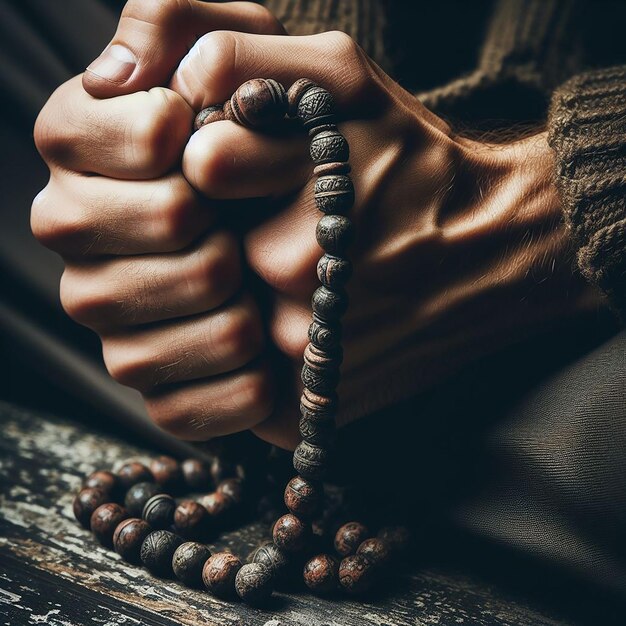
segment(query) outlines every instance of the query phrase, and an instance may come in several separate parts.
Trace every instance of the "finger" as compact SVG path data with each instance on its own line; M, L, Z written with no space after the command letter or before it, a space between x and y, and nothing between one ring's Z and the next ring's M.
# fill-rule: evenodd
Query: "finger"
M80 77L75 77L57 89L46 104L35 124L35 140L38 150L46 161L64 169L122 179L146 179L161 176L178 163L191 131L193 112L182 98L171 90L159 88L107 100L95 100L80 87Z
M132 257L120 257L89 263L67 263L61 282L61 301L68 315L81 324L97 330L106 330L193 315L214 309L222 304L238 290L241 280L240 252L237 241L231 234L223 231L208 236L192 249L161 255L144 255Z
M275 399L274 382L271 369L267 362L247 367L230 374L198 381L165 387L160 387L152 393L144 395L145 404L149 415L158 426L176 437L187 440L205 440L212 437L230 434L251 428L263 421L272 413Z
M210 198L221 199L237 199L286 195L301 187L309 177L310 168L306 138L300 133L287 133L283 136L261 134L242 127L230 121L219 121L203 127L191 137L183 156L183 171L188 181L198 190Z
M47 247L65 256L129 255L171 252L185 248L205 232L214 220L215 212L206 200L199 198L180 172L160 179L145 181L128 181L54 171L46 188L33 201L31 213L31 228L37 239Z
M103 336L102 340L104 361L111 376L122 384L147 392L161 385L215 376L241 368L259 355L263 346L263 332L260 314L252 298L245 296L229 306L222 307L212 312L161 324Z
M216 31L199 39L178 67L170 83L170 87L177 92L197 111L209 105L222 102L229 98L242 83L252 78L265 77L274 78L288 87L299 78L308 77L331 92L340 110L345 113L367 112L371 116L385 101L385 94L380 77L360 47L347 35L338 31L309 36L293 36L287 37Z
M105 98L134 92L165 84L180 60L198 37L212 30L228 30L272 34L284 34L284 29L268 10L256 3L244 2L215 3L192 0L129 0L123 9L118 27L112 40L105 50L87 69L83 76L83 84L87 92L98 98Z

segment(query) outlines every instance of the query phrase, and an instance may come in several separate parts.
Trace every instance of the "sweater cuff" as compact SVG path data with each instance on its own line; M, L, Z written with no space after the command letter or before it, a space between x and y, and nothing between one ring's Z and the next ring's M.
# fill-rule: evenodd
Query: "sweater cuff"
M549 118L549 142L556 154L556 182L564 208L566 221L572 232L577 248L577 261L582 273L606 294L615 308L626 318L626 66L595 71L573 77L554 93Z

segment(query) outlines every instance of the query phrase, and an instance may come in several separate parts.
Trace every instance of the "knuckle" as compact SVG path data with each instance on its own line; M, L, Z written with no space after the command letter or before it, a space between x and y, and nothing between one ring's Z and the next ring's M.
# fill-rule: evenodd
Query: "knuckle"
M53 248L56 239L57 229L53 219L51 218L52 213L49 201L49 193L48 186L38 193L33 200L31 207L30 220L30 224L31 230L35 238L47 247Z
M139 354L133 348L126 344L122 347L117 342L108 340L103 340L103 357L105 365L111 377L120 384L140 390L146 389L146 371L152 361L150 355Z
M275 403L274 387L272 378L268 370L261 369L242 376L232 394L232 400L239 415L245 416L251 422L258 423L268 417L272 413Z
M138 20L142 22L163 26L173 25L191 14L191 3L187 0L128 0L121 15L122 19Z
M162 393L152 397L146 396L144 399L147 412L152 421L162 430L171 435L180 438L184 438L187 436L194 418L180 394Z
M263 336L261 320L256 310L251 307L239 307L229 314L228 320L218 340L225 354L231 357L236 356L238 362L243 361L242 365L258 355L262 347L263 341Z
M268 8L260 4L253 3L249 3L247 10L252 20L256 26L256 30L260 33L269 34L279 33L283 31L283 28L280 22Z
M79 323L86 326L91 326L96 324L104 303L102 295L95 291L91 286L96 281L87 281L76 279L70 271L66 270L62 276L60 284L60 298L62 306L70 318Z
M197 198L192 188L181 178L176 178L167 185L158 201L158 207L156 213L157 228L159 233L157 237L166 251L180 250L188 245L197 235L190 218L197 204Z

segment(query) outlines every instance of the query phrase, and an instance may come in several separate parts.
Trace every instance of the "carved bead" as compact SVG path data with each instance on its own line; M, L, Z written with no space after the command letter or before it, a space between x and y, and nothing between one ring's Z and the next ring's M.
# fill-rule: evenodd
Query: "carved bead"
M172 567L174 575L182 582L189 587L200 587L202 584L202 574L204 566L207 561L211 556L211 552L205 545L195 542L184 542L175 551L172 558Z
M175 492L181 488L183 480L183 475L178 461L172 457L163 455L151 460L150 469L154 477L156 483L161 486L162 490L171 493Z
M308 337L311 343L320 348L331 350L340 345L342 334L341 324L337 323L332 323L314 316L308 330Z
M317 176L323 176L333 174L347 174L351 172L351 167L349 163L345 162L332 162L328 163L325 163L315 166L313 172Z
M198 501L207 511L210 517L219 520L223 520L232 512L233 502L228 496L218 491L202 496Z
M324 130L313 137L310 143L310 155L313 162L317 164L341 161L348 161L349 157L349 147L347 141L338 130Z
M210 464L204 461L197 459L191 458L186 460L181 464L181 468L185 483L190 490L197 491L206 491L210 489L212 485L211 468Z
M301 372L301 379L306 388L317 393L324 394L329 394L334 391L339 381L339 372L335 369L328 370L312 367L305 363Z
M317 208L325 213L345 213L353 206L355 195L353 183L348 175L334 175L319 176L315 184L315 200Z
M344 557L355 553L360 544L369 536L369 529L359 522L348 522L339 528L335 536L334 542L334 546L338 554Z
M197 131L203 126L216 121L220 121L225 119L223 108L221 105L212 105L201 110L196 116L194 122L194 130Z
M138 518L130 518L119 523L114 532L113 539L113 546L115 551L125 560L130 563L136 564L140 564L140 552L143 541L152 530L149 524L143 520Z
M284 117L287 111L287 97L284 87L274 79L252 79L242 84L232 96L230 102L232 113L236 121L243 126L252 127L261 127L274 123Z
M289 561L286 553L271 542L257 548L253 553L251 562L260 563L268 568L276 579L280 579L286 572L289 566Z
M299 422L299 431L303 440L316 446L323 447L327 447L333 443L336 434L334 420L319 421L310 419L306 417L302 417Z
M322 125L331 124L335 122L335 104L332 96L326 89L316 86L308 89L304 92L299 101L297 109L297 115L306 129Z
M115 503L105 503L98 507L93 513L91 517L90 524L91 529L95 536L101 544L107 547L112 547L113 543L113 535L118 524L129 516L125 508Z
M192 500L183 500L176 508L174 514L174 526L176 530L183 538L190 539L202 539L207 537L211 524L211 519L205 507L199 503Z
M343 255L352 242L354 234L354 229L351 220L344 216L340 215L324 215L319 221L316 228L316 236L318 243L324 251L333 255Z
M335 289L342 288L350 278L352 273L352 264L348 259L342 258L327 254L324 254L317 263L317 274L318 278L323 285L329 288Z
M142 482L154 482L154 478L151 472L144 464L134 461L126 463L120 467L117 474L120 479L123 489L128 490L133 485Z
M311 539L311 529L309 525L295 515L288 513L279 518L274 525L272 534L274 543L278 548L287 552L297 552L305 548Z
M235 579L235 589L240 598L245 602L251 605L259 605L264 603L271 596L273 589L273 580L271 570L261 563L249 563L242 566L237 573Z
M232 501L234 505L238 506L242 504L243 500L243 488L241 479L237 478L229 478L220 483L217 488L217 493L221 493Z
M330 460L330 454L328 449L316 446L302 440L294 452L293 461L294 469L301 475L306 478L314 480L322 480L327 473Z
M411 542L411 532L407 527L399 525L382 527L376 536L384 542L385 542L392 556L403 554L409 549Z
M212 555L205 563L202 573L202 579L205 586L210 592L219 597L224 598L232 597L235 593L235 582L236 574L242 566L241 562L234 554L227 552L220 552Z
M337 406L337 396L333 394L326 396L321 395L305 388L300 399L300 409L302 417L316 421L326 421L334 419Z
M174 519L174 514L176 507L176 502L170 495L161 493L153 496L148 500L144 506L142 513L142 518L150 524L155 529L166 529L172 526Z
M313 557L305 564L303 572L304 583L315 593L320 594L331 593L337 589L339 581L339 565L336 559L329 555L325 554L321 554Z
M290 117L296 117L299 102L301 98L307 90L317 86L318 85L308 78L300 78L293 83L287 92L288 108L288 113Z
M309 342L305 348L303 355L304 361L313 367L329 370L332 369L337 369L340 367L343 357L343 351L341 347L330 350L320 348Z
M390 550L385 542L378 538L369 538L362 542L357 549L356 554L364 557L374 565L378 567L384 567L389 564L390 558Z
M96 509L110 500L110 495L100 489L93 487L85 487L79 492L74 499L73 504L73 513L77 520L84 528L89 529L91 517L93 513Z
M112 500L117 501L123 494L122 484L118 476L110 471L102 470L98 470L88 476L83 483L83 487L89 487L96 488L109 495Z
M290 512L297 516L304 518L309 518L315 514L319 509L322 502L323 492L320 484L308 480L300 476L296 476L290 480L285 489L284 496L284 502Z
M311 300L312 308L315 314L321 318L332 321L338 320L346 312L348 305L348 297L344 290L332 290L322 285L315 290Z
M351 555L344 558L339 565L339 580L342 587L345 591L351 594L360 594L369 590L374 580L374 571L373 567L367 559L360 555Z
M138 483L129 488L124 499L124 505L132 516L138 517L142 515L143 509L147 501L155 495L159 494L162 490L153 482L141 482L143 483Z
M165 530L157 530L147 535L141 546L140 555L141 562L152 574L162 577L171 577L173 573L172 566L172 562L173 556L176 550L182 543L182 539L173 533Z

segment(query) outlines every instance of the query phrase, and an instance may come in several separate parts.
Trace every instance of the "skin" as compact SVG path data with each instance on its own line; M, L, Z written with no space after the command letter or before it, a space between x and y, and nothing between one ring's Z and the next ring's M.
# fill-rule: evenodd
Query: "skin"
M306 75L334 95L342 130L349 143L357 202L351 214L359 236L350 254L356 270L348 288L351 304L344 323L340 425L420 391L481 356L598 305L597 296L572 269L570 244L552 181L552 156L543 133L501 146L462 138L377 67L347 35L332 32L306 37L285 37L276 21L257 7L252 18L234 6L162 1L142 18L154 23L135 32L146 3L129 2L112 43L129 47L137 63L126 80L108 80L91 70L59 87L41 112L35 128L35 143L51 169L51 180L32 205L32 229L42 243L63 255L67 266L61 283L61 300L68 315L101 335L105 365L115 379L142 391L151 419L177 437L200 440L249 428L268 441L289 448L297 443L299 376L310 316L310 296L317 283L315 265L321 253L313 235L319 214L313 203L313 178L306 134L287 126L276 134L248 130L228 121L214 122L189 137L194 114L207 105L225 101L245 80L265 75L288 85ZM208 31L187 51L181 34L196 35ZM263 281L265 296L251 286L250 271Z

